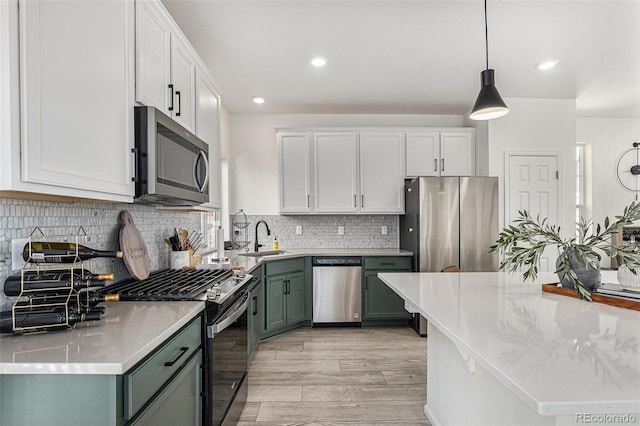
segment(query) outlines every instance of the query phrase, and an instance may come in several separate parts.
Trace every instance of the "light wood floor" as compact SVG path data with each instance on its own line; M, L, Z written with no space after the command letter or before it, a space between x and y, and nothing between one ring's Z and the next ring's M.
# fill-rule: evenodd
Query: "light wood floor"
M426 339L419 337L411 328L303 328L275 337L260 344L249 370L249 390L248 401L242 414L240 426L311 425L428 425L423 409L426 398Z

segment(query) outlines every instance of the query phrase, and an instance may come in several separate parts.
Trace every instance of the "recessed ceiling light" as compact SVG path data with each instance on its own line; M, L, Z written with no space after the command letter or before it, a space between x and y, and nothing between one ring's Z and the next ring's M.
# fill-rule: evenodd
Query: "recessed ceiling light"
M253 96L251 99L254 103L259 104L263 104L265 101L265 99L261 97L257 96Z
M322 67L326 65L327 63L327 58L326 58L322 56L315 56L311 58L309 62L315 67Z
M548 59L550 60L545 60L541 62L536 65L536 68L540 70L546 70L550 69L554 67L559 63L559 59Z

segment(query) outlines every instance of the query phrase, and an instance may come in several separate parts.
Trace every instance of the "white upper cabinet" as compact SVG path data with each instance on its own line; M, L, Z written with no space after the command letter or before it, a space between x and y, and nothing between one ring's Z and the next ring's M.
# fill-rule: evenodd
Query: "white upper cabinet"
M311 141L309 133L302 132L298 133L278 133L279 173L279 207L280 213L307 213L311 212L311 162L310 149Z
M358 209L357 199L359 195L357 165L358 156L357 149L357 132L337 133L315 133L313 154L315 190L314 199L314 212L319 213L356 213Z
M187 48L174 33L171 37L171 75L173 100L171 105L173 118L188 130L195 133L195 102L196 97L195 88L195 59Z
M144 105L156 107L173 118L191 132L195 131L195 80L196 56L164 8L159 1L138 0L136 4L136 54L137 58L136 79L137 88L136 95L136 100Z
M206 207L221 208L220 167L220 121L221 119L220 98L213 84L200 69L196 69L196 79L195 83L196 103L195 113L196 115L196 130L195 134L209 145L209 202L204 204Z
M281 214L395 214L404 212L404 131L334 131L292 130L278 132L279 178L279 208Z
M8 56L14 65L19 61L20 79L20 137L2 138L3 152L11 151L11 157L2 157L2 162L14 160L19 151L21 160L19 177L15 173L0 189L120 201L131 201L133 196L132 169L134 82L134 8L132 2L124 0L81 2L75 1L46 1L27 0L19 2L19 57ZM4 13L11 15L11 5L3 5Z
M417 176L471 176L475 174L475 130L468 128L457 129L408 131L406 135L406 176L412 177Z
M361 132L359 136L360 182L359 212L364 213L375 213L384 214L404 212L404 132Z

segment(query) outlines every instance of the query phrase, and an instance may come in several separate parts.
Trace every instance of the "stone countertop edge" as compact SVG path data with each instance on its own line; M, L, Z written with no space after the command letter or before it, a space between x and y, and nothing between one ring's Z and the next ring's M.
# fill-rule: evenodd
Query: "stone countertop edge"
M148 301L144 302L118 302L108 304L106 313L101 320L77 324L76 327L68 330L29 335L16 335L6 334L0 335L0 375L17 375L21 374L118 375L124 374L165 342L169 338L203 311L206 303L195 301L181 301L159 302Z
M373 257L396 256L414 256L411 251L400 249L379 249L357 248L350 249L338 248L328 248L324 249L316 248L303 248L289 249L285 248L280 250L284 252L283 254L259 256L243 256L244 251L226 251L224 256L229 258L232 267L244 267L249 273L266 261L274 261L301 257L316 256L360 256L365 257L369 256ZM265 252L271 252L267 248Z

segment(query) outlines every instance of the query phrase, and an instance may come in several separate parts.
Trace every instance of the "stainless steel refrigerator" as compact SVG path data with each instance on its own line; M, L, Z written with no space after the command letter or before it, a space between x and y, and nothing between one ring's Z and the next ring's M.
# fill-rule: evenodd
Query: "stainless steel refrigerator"
M413 251L413 270L421 272L439 272L446 267L455 266L462 272L485 272L498 270L498 255L489 253L489 247L494 244L498 236L498 177L421 177L405 180L405 214L400 217L400 248ZM426 321L416 317L414 326L421 335L426 334Z

